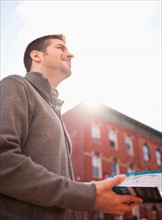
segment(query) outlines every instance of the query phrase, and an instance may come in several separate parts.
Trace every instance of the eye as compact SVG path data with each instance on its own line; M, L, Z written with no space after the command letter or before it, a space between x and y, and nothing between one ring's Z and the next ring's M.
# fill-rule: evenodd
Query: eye
M59 50L63 51L63 47L58 47Z
M62 50L60 51L65 52L65 48L62 46L58 46L57 49Z

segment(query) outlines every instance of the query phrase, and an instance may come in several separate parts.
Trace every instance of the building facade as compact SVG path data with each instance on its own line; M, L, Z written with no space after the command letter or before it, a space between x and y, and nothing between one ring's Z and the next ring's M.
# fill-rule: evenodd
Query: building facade
M63 119L72 141L73 147L73 153L72 158L75 176L77 181L85 182L95 180L100 180L104 179L105 175L114 173L116 174L139 171L152 170L158 170L162 169L162 133L139 122L106 106L102 105L95 109L90 110L83 104L81 103L70 110L63 114ZM162 204L141 204L134 209L132 213L127 213L123 218L113 215L94 212L86 216L85 219L92 220L117 220L115 219L131 220L135 219L142 220L162 220Z

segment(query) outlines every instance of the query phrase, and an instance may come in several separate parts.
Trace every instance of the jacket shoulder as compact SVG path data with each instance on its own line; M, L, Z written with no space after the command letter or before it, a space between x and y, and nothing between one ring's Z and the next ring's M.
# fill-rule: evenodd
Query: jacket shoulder
M1 80L2 82L8 80L12 80L22 82L24 81L25 77L20 75L11 75L7 76Z
M27 83L27 81L24 76L18 75L10 75L6 77L1 80L1 85L9 85L7 86L14 85L19 85L17 84L25 86Z

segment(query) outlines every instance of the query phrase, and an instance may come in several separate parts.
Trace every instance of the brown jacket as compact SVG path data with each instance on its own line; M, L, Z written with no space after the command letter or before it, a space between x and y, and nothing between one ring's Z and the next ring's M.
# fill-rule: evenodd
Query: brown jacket
M1 164L0 169L0 216L2 220L79 220L83 219L80 211L92 211L96 195L96 189L94 184L80 183L74 181L73 171L71 161L71 146L68 135L60 117L55 113L52 99L51 88L47 80L41 73L31 72L24 77L18 76L11 76L7 77L1 81L1 91L0 98L1 109L0 152L0 160Z

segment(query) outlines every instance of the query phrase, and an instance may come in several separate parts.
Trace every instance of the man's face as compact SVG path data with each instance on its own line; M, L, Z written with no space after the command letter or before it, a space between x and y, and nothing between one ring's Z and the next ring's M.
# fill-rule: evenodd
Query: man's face
M46 48L46 52L44 54L43 52L42 60L42 64L46 72L53 74L58 74L58 75L62 80L70 76L71 74L71 59L74 57L68 50L65 43L61 40L57 39L51 39L50 41L50 45Z

